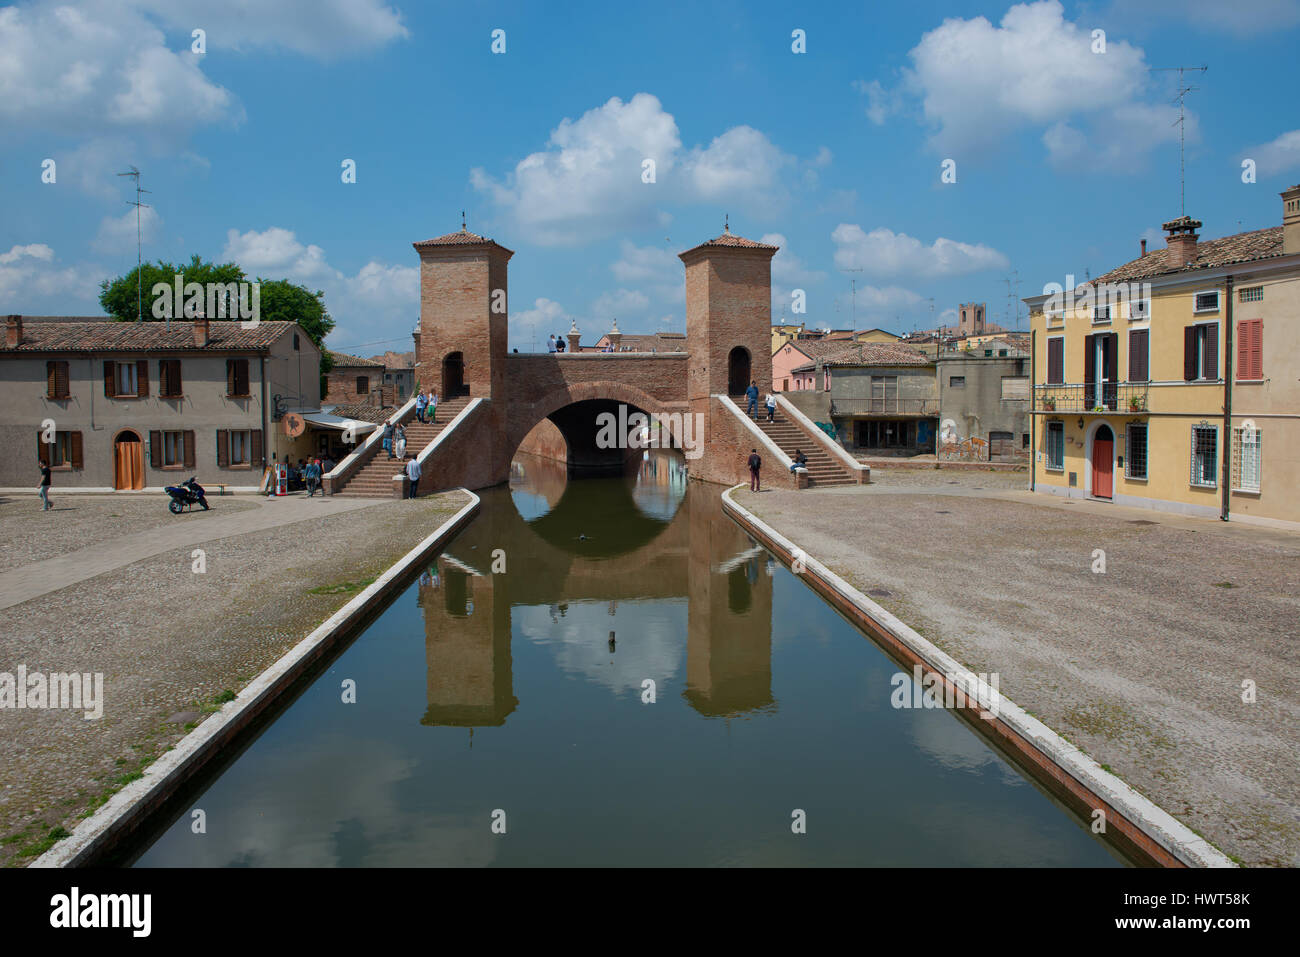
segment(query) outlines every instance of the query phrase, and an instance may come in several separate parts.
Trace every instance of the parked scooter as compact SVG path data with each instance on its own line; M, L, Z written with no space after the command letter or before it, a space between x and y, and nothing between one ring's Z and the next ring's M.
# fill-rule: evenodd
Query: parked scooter
M168 507L173 514L179 514L187 508L196 504L202 506L204 511L210 508L205 497L205 490L192 478L176 486L169 486L164 489L171 498Z

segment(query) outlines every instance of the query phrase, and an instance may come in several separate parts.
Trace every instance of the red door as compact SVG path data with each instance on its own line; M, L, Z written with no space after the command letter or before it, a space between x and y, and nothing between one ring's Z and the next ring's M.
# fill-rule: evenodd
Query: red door
M1111 498L1113 491L1113 449L1114 441L1113 434L1108 426L1102 425L1094 436L1092 462L1092 490L1094 497Z

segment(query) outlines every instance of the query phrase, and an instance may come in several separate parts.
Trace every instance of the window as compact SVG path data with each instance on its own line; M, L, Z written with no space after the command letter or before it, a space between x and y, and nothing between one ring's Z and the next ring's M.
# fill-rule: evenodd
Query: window
M47 399L61 400L70 398L69 385L69 365L67 361L48 361L47 366Z
M1049 421L1047 425L1047 463L1046 467L1048 470L1063 471L1064 467L1064 423L1060 421Z
M233 397L245 397L249 395L249 360L245 358L227 360L227 395Z
M1233 456L1233 487L1235 491L1261 492L1261 431L1254 428L1236 428Z
M1193 486L1212 488L1216 487L1217 455L1217 427L1208 425L1192 426L1191 445L1191 470L1190 481Z
M1197 313L1208 312L1217 312L1219 309L1219 290L1195 293L1194 311Z
M37 433L38 447L38 458L41 463L56 469L79 469L83 468L82 453L82 433L78 431L55 431L52 442L45 442L45 433L42 431Z
M230 464L233 466L246 465L250 464L251 450L250 434L248 430L232 430L230 434Z
M1204 323L1185 327L1184 381L1202 380L1214 380L1218 378L1218 323Z
M160 384L160 395L166 397L182 397L181 360L176 359L160 360L159 364Z
M1149 329L1135 329L1129 331L1128 356L1128 381L1133 382L1149 382Z
M294 333L293 338L293 348L296 352L300 350L300 338L298 333Z
M897 376L871 376L871 410L875 412L891 412L897 410Z
M184 431L168 431L163 433L163 450L162 467L184 466Z
M1238 324L1238 361L1237 376L1238 380L1260 380L1264 378L1262 367L1262 319L1241 320Z
M997 352L999 357L1008 357L1008 349L1001 349Z
M217 463L219 468L247 468L261 465L263 460L263 433L259 428L250 430L220 430L216 431L217 451Z
M1047 384L1064 384L1064 338L1060 337L1048 338L1047 347Z
M1107 323L1111 321L1111 304L1098 305L1094 308L1092 320L1094 324Z
M356 391L358 395L365 395L369 393L369 376L356 376Z
M949 388L960 389L965 387L965 376L950 376Z
M984 357L991 357L993 354L993 349L984 349Z
M1145 319L1150 318L1150 302L1148 298L1130 300L1129 305L1129 317L1130 321Z
M195 434L192 430L164 431L153 430L149 435L150 446L149 453L152 467L159 469L193 469L195 464Z
M133 362L115 362L113 376L115 390L113 394L117 397L130 397L138 395L139 381L137 364Z
M1239 290L1239 301L1242 303L1263 301L1263 286L1255 286L1253 287L1244 287Z
M1022 449L1027 450L1029 449L1030 441L1030 433L1026 432L1027 433L1022 433Z
M1127 454L1125 460L1125 474L1127 478L1144 480L1148 478L1147 467L1148 427L1143 424L1130 424L1127 429Z

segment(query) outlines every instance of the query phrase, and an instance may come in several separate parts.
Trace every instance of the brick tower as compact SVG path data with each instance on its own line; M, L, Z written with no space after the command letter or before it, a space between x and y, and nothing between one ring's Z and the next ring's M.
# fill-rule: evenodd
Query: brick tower
M514 252L485 237L468 232L463 225L461 231L413 244L421 263L421 310L417 347L417 376L423 389L432 385L445 400L464 394L492 399L499 414L503 414L506 396L505 369L508 335L507 265Z
M723 234L679 255L685 266L687 335L689 358L687 396L693 405L713 394L741 394L753 379L763 393L772 389L771 344L771 260L779 248L730 234L728 227Z

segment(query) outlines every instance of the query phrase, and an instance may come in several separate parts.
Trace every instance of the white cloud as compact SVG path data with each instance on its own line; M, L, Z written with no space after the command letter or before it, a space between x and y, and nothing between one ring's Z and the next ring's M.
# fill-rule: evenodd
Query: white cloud
M1300 23L1300 4L1295 0L1252 0L1248 3L1226 3L1221 0L1145 0L1141 3L1116 1L1104 17L1107 23L1152 22L1164 19L1191 26L1208 33L1218 34L1226 32L1239 36L1247 36L1265 32L1280 33Z
M26 7L0 8L0 118L13 129L51 131L84 135L124 130L178 133L209 123L236 122L244 115L230 92L203 75L198 56L169 49L163 32L125 2L74 6L45 2Z
M856 91L868 97L869 104L865 111L872 124L882 125L889 115L899 112L903 105L903 98L898 90L887 90L877 79L869 82L854 81L853 86Z
M277 226L261 231L251 230L244 233L231 229L219 260L237 262L250 277L272 280L284 278L313 290L324 291L326 307L338 325L331 335L331 343L371 342L388 338L405 340L419 312L419 267L384 264L371 260L351 276L329 264L323 247L300 242L294 232Z
M823 272L809 269L802 260L790 251L787 238L781 233L769 233L763 235L759 241L768 244L778 246L779 250L772 259L772 278L774 283L779 282L784 284L815 283L824 280L827 275Z
M621 288L603 294L594 301L592 308L592 313L598 323L610 318L616 318L621 315L645 313L651 303L649 297L640 291Z
M74 267L58 265L52 248L42 243L12 246L8 252L0 253L0 313L63 314L74 308L81 314L98 315L103 311L98 303L99 281L109 274L101 267L87 264Z
M96 237L91 243L92 248L101 253L122 257L137 250L137 211L132 208L118 216L108 216L101 221ZM139 233L146 247L156 240L161 219L154 207L142 207L139 211Z
M680 282L683 266L676 254L669 249L651 246L639 247L625 239L621 244L621 254L619 259L610 266L615 278L621 282L652 281L662 283Z
M916 238L881 227L866 234L858 224L839 224L831 235L836 247L834 262L839 269L862 269L867 275L884 276L908 275L929 278L960 275L993 268L1005 268L1010 262L1003 253L982 244L972 245L941 237L928 246Z
M1243 152L1241 159L1249 158L1255 160L1259 177L1278 174L1300 166L1300 130L1294 130L1282 134L1270 142L1251 148Z
M1099 130L1095 125L1091 136L1064 122L1056 124L1043 134L1042 140L1048 152L1049 161L1057 168L1077 171L1100 170L1115 172L1129 172L1144 168L1150 150L1163 143L1178 143L1179 131L1174 124L1178 118L1178 109L1174 105L1134 103L1116 107ZM1185 135L1188 143L1199 140L1199 124L1196 115L1188 113L1185 118Z
M206 0L141 0L139 5L183 33L188 49L190 31L197 27L205 29L207 48L236 50L278 48L324 59L368 53L409 35L398 10L380 0L229 0L218 5Z
M780 173L798 162L780 151L759 131L745 125L729 129L713 139L708 146L684 151L675 119L652 94L638 93L625 103L616 96L574 120L566 118L553 130L545 149L526 156L507 176L497 179L481 168L472 168L469 182L507 215L512 229L528 240L543 245L574 244L619 232L665 225L671 218L664 207L679 203L734 199L761 209L774 209L787 198ZM655 183L642 182L644 160L655 161Z

